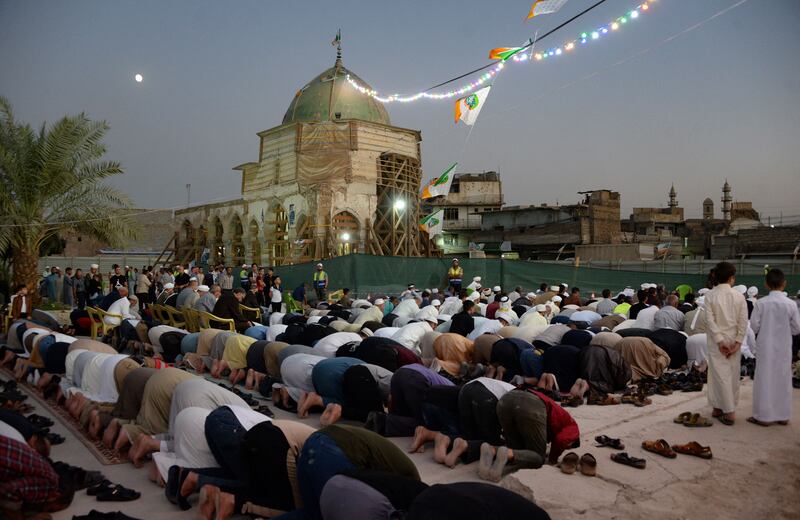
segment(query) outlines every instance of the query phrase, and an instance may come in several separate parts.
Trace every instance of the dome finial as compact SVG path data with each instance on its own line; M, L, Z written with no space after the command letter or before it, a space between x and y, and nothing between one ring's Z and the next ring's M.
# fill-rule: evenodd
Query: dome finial
M334 39L331 43L332 45L337 47L337 56L335 64L336 67L342 67L342 58L341 35L341 29L338 29L337 33Z

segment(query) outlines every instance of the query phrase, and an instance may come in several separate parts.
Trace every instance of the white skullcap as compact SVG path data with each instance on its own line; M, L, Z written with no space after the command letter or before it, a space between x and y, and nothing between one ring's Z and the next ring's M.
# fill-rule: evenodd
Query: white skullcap
M474 302L480 299L480 295L479 291L474 291L468 295L468 299Z
M487 288L484 288L482 291L484 295L489 296L490 296L492 292L491 289Z
M138 301L138 297L134 294L129 294L128 297L128 299L134 301Z
M501 303L505 303L509 301L509 300L508 296L502 296L500 300Z
M370 337L374 335L374 332L370 329L365 327L361 329L360 333L368 337Z
M697 294L701 296L704 295L710 291L710 289L706 288L701 288L698 292Z
M554 285L550 287L551 292L552 291L558 291L560 290L560 286L556 285Z
M375 306L381 305L385 303L385 300L381 298L379 298L375 300L374 303Z
M199 285L197 289L198 289L199 292L207 292L210 290L209 286L205 285Z
M435 299L431 301L431 305L434 306L439 306L441 305L441 301L437 299Z
M547 310L547 306L543 304L538 304L540 305L536 305L535 310L537 312L546 312Z
M318 267L323 267L323 264L322 263L318 263L317 266Z
M635 294L633 289L628 287L629 288L625 288L622 292L623 295L631 297Z
M532 299L536 297L536 294L532 292L530 292L526 294L526 298L531 299Z
M501 287L499 286L494 286L492 290L494 292L499 292L501 291Z
M649 287L650 286L649 283L642 283L640 287L642 291L643 290L647 290Z
M413 284L408 284L407 288L410 289L415 288L415 285Z
M198 281L198 279L197 278L193 276L194 277L190 277L189 281L191 282L194 281Z
M757 295L758 293L758 289L756 286L752 286L748 288L747 291L748 296L753 297Z
M560 284L568 288L570 286L567 283L563 282Z
M703 305L704 303L705 298L704 296L700 296L694 301L699 305Z
M733 289L742 294L745 294L747 291L747 287L744 285L737 285L733 287Z
M247 268L248 266L247 264L243 264L242 267L243 268Z
M477 276L473 278L473 282L481 282L481 277L479 276Z
M165 284L164 284L163 288L166 289L170 289L174 288L174 284L175 283L169 282Z
M431 306L427 306L422 309L418 315L419 319L424 321L438 323L437 316L438 318L438 311L435 307Z
M576 310L580 309L578 305L570 304L564 306L564 309L569 309Z
M90 265L90 269L99 269L99 265L95 263L91 264Z
M432 294L438 294L439 292L438 288L433 288L431 291Z
M561 297L556 295L557 296L553 296L552 301L554 303L559 303L563 300L562 299Z
M514 320L514 319L512 314L508 312L498 312L496 315L496 319L501 319L505 320L508 324L512 324Z

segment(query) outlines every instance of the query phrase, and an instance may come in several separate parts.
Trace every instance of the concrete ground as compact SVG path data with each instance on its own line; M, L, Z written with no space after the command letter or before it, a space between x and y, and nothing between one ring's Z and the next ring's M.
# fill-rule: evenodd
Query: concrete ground
M688 428L673 423L673 418L685 410L710 415L705 392L677 393L670 396L654 396L652 405L641 408L625 405L604 407L584 406L569 409L581 427L581 447L575 451L579 454L591 453L598 459L598 476L565 475L556 467L520 471L505 477L501 484L535 500L555 520L579 518L606 519L706 519L800 518L800 395L800 391L794 391L795 416L799 418L788 426L759 427L744 421L751 409L752 383L748 380L743 382L736 426L728 427L716 421L711 428ZM92 508L101 511L121 511L136 518L154 520L195 517L197 509L182 512L165 499L163 490L147 479L147 468L137 469L129 464L104 466L55 419L54 431L67 437L67 442L53 448L52 458L102 472L111 480L142 492L142 499L126 503L100 503L80 491L69 509L53 515L56 520L71 519L72 515L88 513ZM426 483L433 484L477 479L476 464L449 469L432 461L432 448L430 444L425 453L411 455ZM668 459L641 450L641 440L665 438L671 445L695 440L712 448L714 459L709 461L682 455L675 459ZM601 434L622 438L630 455L647 459L647 469L639 470L610 461L611 448L595 448L594 437ZM405 451L411 439L392 439ZM38 405L36 413L53 417ZM288 418L290 414L275 410L279 417ZM318 426L317 419L309 419L309 424Z

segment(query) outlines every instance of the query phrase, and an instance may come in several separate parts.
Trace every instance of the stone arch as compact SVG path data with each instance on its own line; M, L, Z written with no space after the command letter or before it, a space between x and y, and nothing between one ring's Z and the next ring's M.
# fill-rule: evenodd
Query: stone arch
M244 231L242 221L238 213L234 213L230 221L228 229L228 234L231 244L231 260L235 266L240 266L245 262Z
M341 256L358 252L360 240L360 227L358 219L352 212L344 210L334 215L331 222L331 231L330 240L332 243L329 249L334 256Z
M265 227L265 233L267 241L267 249L271 264L276 266L286 264L288 260L290 250L289 233L289 224L288 213L282 204L278 203L274 203L269 210Z
M223 239L224 233L224 227L219 216L215 214L212 218L209 225L211 232L211 253L210 255L212 263L216 265L225 263L226 252Z
M247 237L250 243L251 263L255 263L261 265L262 261L261 251L260 230L258 223L255 219L252 219L249 224Z

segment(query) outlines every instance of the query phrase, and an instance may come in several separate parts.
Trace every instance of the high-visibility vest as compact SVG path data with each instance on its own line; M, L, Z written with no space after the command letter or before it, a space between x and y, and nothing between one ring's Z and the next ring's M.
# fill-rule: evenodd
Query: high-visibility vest
M315 288L324 288L326 284L327 280L327 273L324 271L315 271L313 275L313 280Z
M460 267L451 267L448 271L448 277L451 282L461 283L463 275L463 269Z

